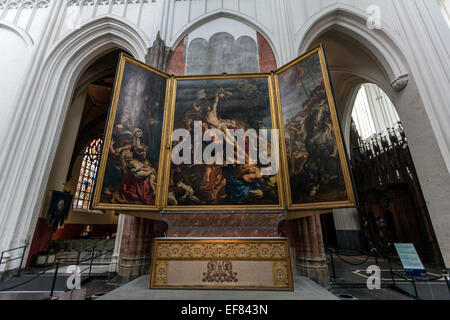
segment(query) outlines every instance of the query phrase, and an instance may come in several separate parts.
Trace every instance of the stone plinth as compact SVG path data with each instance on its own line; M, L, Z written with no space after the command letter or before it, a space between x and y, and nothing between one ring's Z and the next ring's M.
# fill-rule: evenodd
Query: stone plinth
M254 212L189 212L177 213L167 212L162 215L163 220L167 222L168 226L167 236L174 237L278 237L278 224L287 217L284 212L262 212L256 211Z

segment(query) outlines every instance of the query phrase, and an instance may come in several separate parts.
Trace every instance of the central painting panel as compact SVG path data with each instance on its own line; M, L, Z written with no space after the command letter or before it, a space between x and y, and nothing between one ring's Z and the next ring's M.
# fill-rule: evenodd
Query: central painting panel
M279 172L278 137L274 134L276 126L270 75L260 74L256 75L197 77L176 78L173 95L171 121L172 142L166 189L166 208L170 210L189 209L231 209L235 208L246 209L282 209L282 198ZM240 144L237 138L231 137L227 132L245 132ZM181 150L180 145L182 141L181 136L193 147ZM215 148L212 152L206 152L214 144L221 144L220 150ZM216 161L211 163L206 160L206 154L210 154ZM177 156L187 160L181 163L172 160ZM207 134L212 131L216 131L215 137ZM232 151L227 150L227 144L232 145ZM238 159L245 159L245 163L237 162ZM229 159L231 151L235 161ZM223 159L222 163L216 159Z

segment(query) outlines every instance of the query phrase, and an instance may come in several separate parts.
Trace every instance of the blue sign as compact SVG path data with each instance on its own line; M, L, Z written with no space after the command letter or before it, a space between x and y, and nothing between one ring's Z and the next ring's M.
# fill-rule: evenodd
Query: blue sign
M415 248L412 243L395 243L394 245L398 254L406 274L410 276L415 276L426 277L427 273Z

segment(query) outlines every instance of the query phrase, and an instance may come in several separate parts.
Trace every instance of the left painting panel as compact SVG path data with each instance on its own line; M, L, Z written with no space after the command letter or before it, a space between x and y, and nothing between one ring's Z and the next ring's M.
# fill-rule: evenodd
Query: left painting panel
M109 114L98 177L94 195L93 208L98 209L137 210L158 210L158 205L160 175L162 171L160 167L161 142L163 138L164 113L167 97L168 76L124 55L122 55L117 73L113 96Z

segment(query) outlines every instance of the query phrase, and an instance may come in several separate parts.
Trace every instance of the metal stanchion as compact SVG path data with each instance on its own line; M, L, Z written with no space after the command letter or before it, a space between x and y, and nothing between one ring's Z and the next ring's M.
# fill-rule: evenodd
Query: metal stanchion
M57 261L54 275L53 279L52 284L50 295L50 300L55 300L59 299L57 297L53 297L55 287L56 283L57 276L59 267L59 261Z
M23 262L25 254L26 248L25 246L23 249L21 260L19 267L18 273L18 277L20 277L21 273L21 269Z
M91 276L91 274L93 262L95 254L95 246L94 246L92 251L91 262L90 260L89 275L89 279Z
M330 249L330 260L332 268L333 277L333 281L336 281L336 272L334 262L333 253L333 249Z
M77 257L77 261L76 266L78 267L81 254L81 251L78 251Z
M412 279L412 283L414 288L415 296L416 299L419 299L418 293L414 277L413 275L411 278Z
M443 269L442 273L445 279L447 286L447 287L450 293L450 279L447 269Z
M379 268L380 264L379 266L378 256L378 252L375 250L373 251L376 264Z
M394 286L396 285L395 281L395 277L393 273L392 266L390 261L388 258L388 262L391 276L393 285Z

